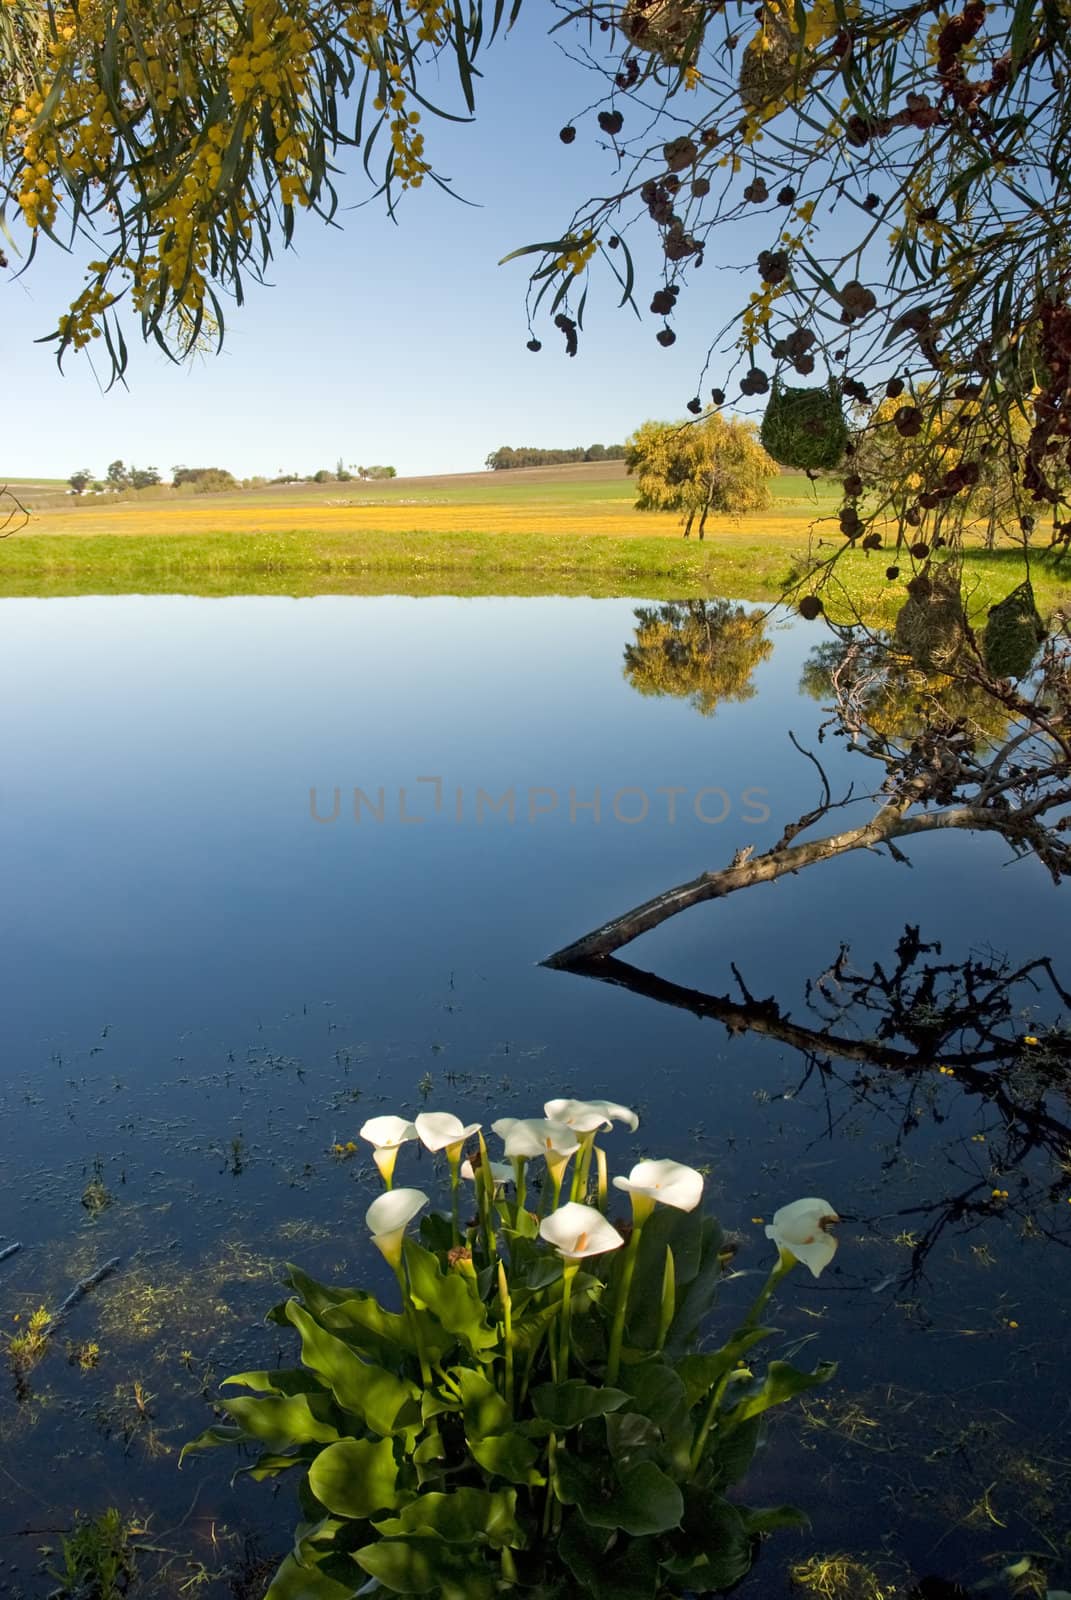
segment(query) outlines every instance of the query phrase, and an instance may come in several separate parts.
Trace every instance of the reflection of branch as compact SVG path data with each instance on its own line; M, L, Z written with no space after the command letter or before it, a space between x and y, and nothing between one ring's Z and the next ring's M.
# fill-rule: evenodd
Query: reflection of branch
M791 1098L798 1099L808 1082L816 1079L825 1098L825 1138L831 1138L853 1106L865 1105L892 1117L897 1128L895 1149L920 1126L916 1080L933 1073L939 1061L961 1094L980 1100L998 1118L1003 1143L988 1145L986 1158L997 1172L1020 1172L1029 1154L1042 1151L1059 1169L1052 1192L1063 1196L1071 1151L1071 1125L1050 1113L1044 1102L1047 1064L1052 1083L1060 1083L1071 1059L1071 1034L1050 1029L1043 1052L1025 1044L1017 1029L1024 986L1037 993L1046 985L1062 1004L1071 1005L1071 996L1059 981L1047 957L1013 968L998 957L934 964L923 959L941 948L921 941L918 928L908 926L897 944L895 964L887 971L877 962L868 974L850 970L846 945L822 975L805 987L808 1005L819 1017L818 1027L792 1021L774 998L755 999L735 964L732 968L742 999L709 994L665 980L613 957L575 961L567 969L726 1026L731 1034L747 1033L775 1040L800 1052L806 1065ZM969 1180L956 1193L925 1199L887 1215L924 1221L900 1287L921 1278L929 1255L950 1225L970 1226L1008 1210L1003 1196L993 1199L992 1178L962 1167ZM866 1037L854 1037L842 1029L854 1011L866 1018ZM830 1085L838 1083L850 1098L834 1115ZM1043 1226L1031 1211L1033 1227L1066 1248L1071 1241ZM855 1067L843 1075L833 1068L837 1060Z

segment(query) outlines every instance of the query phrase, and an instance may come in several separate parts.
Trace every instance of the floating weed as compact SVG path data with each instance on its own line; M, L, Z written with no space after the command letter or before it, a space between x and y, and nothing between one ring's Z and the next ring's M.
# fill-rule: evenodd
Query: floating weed
M795 1586L823 1600L895 1600L896 1590L886 1585L870 1567L844 1554L816 1555L789 1568L790 1579Z
M6 1355L13 1372L19 1377L24 1376L36 1366L46 1352L52 1321L51 1315L45 1306L41 1305L31 1314L25 1327L7 1338Z

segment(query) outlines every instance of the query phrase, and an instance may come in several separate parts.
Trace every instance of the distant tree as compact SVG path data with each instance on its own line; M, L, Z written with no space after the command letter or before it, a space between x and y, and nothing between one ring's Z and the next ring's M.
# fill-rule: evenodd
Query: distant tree
M93 481L93 475L90 469L84 468L75 471L68 477L68 484L76 495L81 495Z
M212 493L238 488L238 482L227 469L216 467L197 467L191 468L181 465L172 468L172 483L175 488L181 488L189 484L195 493Z
M575 447L558 449L534 447L500 447L485 458L485 466L491 470L505 470L597 460L623 459L627 450L624 445L607 446L597 444L586 447Z
M158 485L161 481L161 476L157 468L153 466L142 468L132 466L129 475L130 486L138 490Z
M112 488L119 489L129 487L130 477L123 461L119 459L110 463L107 469L107 482Z
M687 539L698 515L700 541L704 538L706 520L710 513L738 516L767 507L771 501L767 480L778 475L779 467L760 445L754 425L741 419L728 419L712 412L696 422L646 422L629 438L626 459L627 472L637 475L637 510L680 510Z
M377 465L375 466L359 466L357 470L358 476L367 480L381 480L394 478L398 475L395 466L385 465Z
M334 480L334 475L328 468L319 469L313 474L312 481L318 484L329 482Z
M345 466L341 457L336 461L335 476L336 480L340 482L346 482L351 480L351 474Z
M773 645L767 636L764 612L721 600L678 602L637 610L635 640L625 649L625 677L632 688L644 695L686 698L703 716L712 716L722 701L743 702L754 696L753 674L756 667L771 656Z

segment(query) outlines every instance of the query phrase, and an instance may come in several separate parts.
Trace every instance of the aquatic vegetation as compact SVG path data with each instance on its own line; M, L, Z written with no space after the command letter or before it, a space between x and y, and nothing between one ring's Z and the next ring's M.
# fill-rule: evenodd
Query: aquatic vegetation
M128 1526L117 1509L109 1508L96 1518L76 1521L71 1533L61 1536L57 1566L48 1567L49 1573L57 1582L56 1600L119 1600L126 1592L134 1571L134 1555L130 1541L134 1529Z
M35 1367L46 1351L52 1326L52 1317L46 1306L41 1305L31 1314L24 1328L18 1333L8 1336L6 1348L7 1359L12 1370L17 1376L23 1376Z
M365 1289L324 1285L292 1266L285 1281L293 1292L268 1319L301 1335L300 1367L238 1373L223 1384L246 1392L219 1402L223 1415L182 1453L228 1444L254 1445L260 1457L244 1470L259 1480L299 1469L302 1522L267 1596L336 1600L355 1591L481 1597L530 1586L547 1600L585 1590L600 1600L719 1593L747 1574L762 1535L807 1521L791 1506L753 1510L725 1496L748 1470L768 1410L829 1381L832 1363L806 1372L774 1358L759 1369L753 1355L774 1332L760 1321L769 1297L801 1260L817 1278L833 1256L835 1211L825 1200L806 1199L778 1209L767 1232L776 1246L776 1262L744 1318L718 1348L709 1343L710 1324L725 1263L732 1254L715 1220L700 1209L705 1180L699 1170L671 1160L641 1160L611 1182L601 1138L618 1121L636 1129L636 1112L610 1101L547 1100L541 1117L495 1121L507 1161L491 1162L481 1126L442 1112L372 1120L361 1131L378 1152L385 1188L366 1211L372 1242L395 1277L401 1310L390 1309ZM395 1160L414 1135L449 1168L450 1212L436 1211L423 1189L394 1185ZM524 1203L531 1163L541 1167L539 1212ZM476 1216L461 1223L461 1178L472 1182ZM627 1193L631 1220L612 1220L608 1203Z

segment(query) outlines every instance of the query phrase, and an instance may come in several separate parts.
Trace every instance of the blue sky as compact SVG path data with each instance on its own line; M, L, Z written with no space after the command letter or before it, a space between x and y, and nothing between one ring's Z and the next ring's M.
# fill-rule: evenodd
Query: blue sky
M710 260L681 299L677 345L665 351L654 341L659 322L645 313L658 276L650 224L640 229L642 323L617 307L609 278L599 275L602 292L591 294L579 356L567 360L557 331L544 325L539 356L525 350L524 262L498 267L499 259L517 245L558 234L578 200L611 188L613 164L589 115L572 147L561 145L557 129L596 98L599 83L544 35L552 9L533 4L513 33L486 53L476 123L459 127L425 118L429 155L479 209L459 205L430 185L405 197L395 226L376 202L342 214L342 232L301 216L296 249L276 259L272 288L251 288L246 307L232 312L224 351L178 369L154 350L132 342L128 388L103 393L86 359L73 356L59 375L50 346L36 345L82 284L80 262L45 242L24 278L6 274L0 352L7 394L18 397L7 418L0 474L62 476L84 464L100 474L114 457L168 471L175 463L224 465L242 476L356 463L392 463L405 474L479 469L489 451L502 444L568 445L618 441L648 416L682 416L709 342L742 290ZM748 262L766 240L764 229L733 238ZM356 177L349 189L354 200L366 194Z

